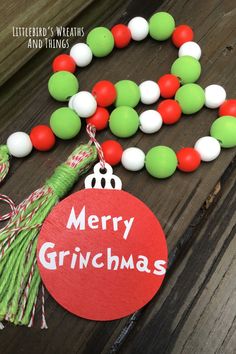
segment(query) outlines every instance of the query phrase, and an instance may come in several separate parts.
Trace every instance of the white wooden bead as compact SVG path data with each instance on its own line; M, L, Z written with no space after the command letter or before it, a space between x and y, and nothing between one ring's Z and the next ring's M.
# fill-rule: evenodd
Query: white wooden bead
M147 81L142 82L139 86L141 98L141 102L144 104L152 104L156 102L159 99L160 95L160 89L157 83L151 80L147 80Z
M180 57L185 56L189 56L193 57L198 60L201 58L201 49L199 45L195 42L191 41L187 42L185 42L179 49L178 56Z
M131 171L136 171L141 170L144 166L145 160L145 156L144 152L140 149L136 147L130 147L123 151L121 162L124 168Z
M161 117L160 113L155 110L147 110L143 112L142 112L139 117L140 123L140 130L147 134L151 134L156 132L159 131L163 123L162 117Z
M205 136L197 140L197 141L195 144L194 149L197 150L201 157L201 160L207 162L209 162L215 160L219 155L221 151L221 147L219 142L218 140L214 138L209 136Z
M77 66L82 67L89 65L92 60L93 55L91 50L89 46L87 44L83 43L78 43L73 46L72 46L70 51L70 55L74 60Z
M210 85L205 88L205 103L206 107L214 109L219 107L222 105L226 98L226 93L225 89L222 86L214 84L212 85Z
M80 91L80 92L76 94L72 102L73 109L74 109L81 119L82 118L86 118L92 116L95 112L97 108L97 103L94 97L90 92L86 91Z
M32 150L33 146L31 141L29 135L23 132L15 132L8 137L7 142L7 146L9 151L12 156L20 158L24 157L30 154Z
M149 27L148 23L146 19L142 17L135 17L129 21L128 26L131 32L131 35L132 39L136 41L140 41L146 38L149 32Z

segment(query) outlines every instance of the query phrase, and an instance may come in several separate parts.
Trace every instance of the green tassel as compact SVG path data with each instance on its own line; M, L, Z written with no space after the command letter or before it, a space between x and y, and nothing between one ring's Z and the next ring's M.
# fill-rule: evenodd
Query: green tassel
M17 206L14 214L6 226L0 232L0 321L6 320L15 324L28 325L32 323L41 281L36 262L37 237L43 222L55 204L67 193L82 174L86 173L97 158L97 152L95 147L89 144L82 145L75 149L66 162L56 168L52 176L48 179L43 187L33 192L30 196ZM9 155L2 145L0 149L1 156L5 154Z

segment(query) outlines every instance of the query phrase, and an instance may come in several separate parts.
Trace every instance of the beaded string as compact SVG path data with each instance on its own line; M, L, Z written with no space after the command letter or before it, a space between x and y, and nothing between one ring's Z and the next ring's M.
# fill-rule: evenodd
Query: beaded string
M213 84L203 89L195 82L199 79L201 72L201 47L194 41L194 32L190 26L183 24L176 26L174 18L166 12L156 12L148 21L140 16L132 18L127 25L117 24L110 29L103 27L96 27L89 32L85 43L78 43L72 46L69 54L61 54L54 59L52 66L54 73L50 78L48 84L49 93L55 99L64 103L69 100L68 107L62 107L53 112L50 119L50 127L43 125L35 126L29 135L23 132L12 133L7 140L7 146L0 147L0 181L5 177L9 168L8 156L23 157L28 155L33 147L41 151L46 151L51 149L55 143L55 135L59 138L67 140L76 136L81 129L81 120L85 119L87 124L93 124L97 130L103 130L109 125L112 134L120 138L130 137L136 133L139 127L143 133L150 134L157 133L163 124L170 125L178 122L182 114L192 115L199 111L204 105L208 108L213 109L219 108L219 118L212 125L209 136L199 138L193 147L184 148L176 152L166 146L159 146L153 147L145 154L141 149L134 147L123 150L121 145L115 140L106 141L101 145L105 161L113 166L121 162L124 167L131 171L138 171L145 167L148 173L157 178L166 178L171 176L177 168L184 172L194 172L200 165L201 161L208 162L212 161L218 157L221 151L221 147L228 148L236 146L236 100L226 100L226 92L222 86ZM98 81L90 91L79 91L79 83L77 77L73 75L77 66L81 68L90 64L93 57L106 57L115 47L119 49L127 47L131 40L138 41L145 39L149 34L152 39L161 42L169 38L178 49L178 57L171 66L170 73L161 76L158 81L147 80L138 85L130 80L122 80L114 84L107 80ZM147 105L157 102L160 96L165 99L155 109L147 110L138 115L134 108L140 102ZM110 114L106 107L113 105L117 106Z

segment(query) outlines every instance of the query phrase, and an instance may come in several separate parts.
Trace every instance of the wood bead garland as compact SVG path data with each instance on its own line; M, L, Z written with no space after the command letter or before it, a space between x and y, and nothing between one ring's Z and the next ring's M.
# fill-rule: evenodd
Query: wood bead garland
M199 62L201 55L201 48L194 40L194 34L192 28L184 24L175 27L175 22L172 16L165 12L158 12L151 16L149 21L139 16L130 20L127 26L123 24L118 24L112 27L111 31L104 27L97 27L90 31L87 37L86 43L78 43L72 46L69 54L61 54L55 58L52 65L54 73L50 78L48 84L49 93L54 99L64 102L68 101L69 108L64 107L55 111L52 115L50 122L52 130L48 127L34 128L29 136L21 131L8 138L8 152L15 157L27 156L31 151L33 146L37 149L43 151L51 149L55 142L55 135L62 139L70 139L76 136L81 128L81 118L86 118L87 123L93 123L98 130L104 129L108 126L114 135L121 138L126 138L135 134L139 128L144 134L154 134L164 125L176 124L180 119L182 114L191 115L199 111L204 105L208 108L219 108L219 117L212 125L210 132L211 136L198 139L193 149L185 148L176 153L180 160L178 166L181 171L190 172L199 166L197 156L200 156L202 161L212 161L219 155L221 148L235 147L236 126L233 119L236 115L236 100L226 100L226 93L223 87L216 84L207 86L204 91L196 82L201 74L201 66ZM109 54L114 48L122 48L127 47L131 40L140 41L146 38L149 34L154 40L162 41L171 37L173 44L178 48L178 57L171 66L171 72L160 77L157 82L150 80L144 81L138 85L132 80L121 80L114 84L107 80L101 80L94 85L92 92L84 91L79 91L79 81L74 74L75 66L84 67L90 64L94 56L103 57ZM140 170L143 166L140 151L132 148L128 152L124 151L121 160L125 168L132 170ZM147 110L138 115L134 108L140 103L148 105L157 102L160 96L166 100L158 104L157 110ZM137 156L137 166L133 167L127 156ZM153 168L147 162L146 169L158 178L159 173L153 173ZM114 104L116 108L111 113L105 108ZM168 177L173 173L163 173ZM165 146L163 151L168 151Z

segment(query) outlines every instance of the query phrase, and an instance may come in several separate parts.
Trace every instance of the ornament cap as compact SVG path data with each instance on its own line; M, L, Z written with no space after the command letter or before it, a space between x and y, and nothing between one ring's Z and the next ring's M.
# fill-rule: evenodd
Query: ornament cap
M105 167L103 169L101 166L100 162L94 166L93 172L95 173L88 175L85 179L85 189L93 188L100 189L110 189L121 190L122 188L122 183L119 177L113 174L113 170L111 166L107 163L105 163Z

